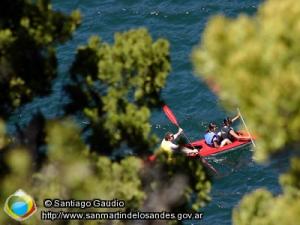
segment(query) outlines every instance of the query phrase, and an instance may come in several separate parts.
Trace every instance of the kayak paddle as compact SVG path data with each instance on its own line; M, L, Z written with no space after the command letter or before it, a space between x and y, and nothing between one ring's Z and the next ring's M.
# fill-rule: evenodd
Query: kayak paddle
M162 108L165 114L172 123L178 127L179 127L179 125L175 116L171 110L167 105L164 105Z
M164 105L162 108L165 114L171 122L179 128L180 127L175 116L171 110L167 105ZM202 162L205 166L209 168L217 174L218 174L217 170L210 164L198 153L199 156ZM189 139L185 134L183 131L183 134L189 143L192 147L194 150L195 148L192 144Z

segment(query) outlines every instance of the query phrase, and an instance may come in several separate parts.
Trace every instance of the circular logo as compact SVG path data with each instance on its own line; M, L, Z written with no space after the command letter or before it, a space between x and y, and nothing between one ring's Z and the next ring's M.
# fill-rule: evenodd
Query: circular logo
M36 212L36 205L34 199L23 191L19 190L7 198L4 209L7 214L14 219L20 221L24 220L28 218Z

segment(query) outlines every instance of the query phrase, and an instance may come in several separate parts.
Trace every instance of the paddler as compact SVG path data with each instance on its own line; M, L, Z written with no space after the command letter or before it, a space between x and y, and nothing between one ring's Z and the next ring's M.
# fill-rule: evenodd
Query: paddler
M178 144L172 143L183 133L183 129L179 127L178 132L175 134L168 132L166 133L164 138L161 143L161 147L160 145L161 150L166 152L171 153L178 151L180 151L188 155L193 154L197 154L199 150L195 149L191 149L180 146Z
M231 141L243 139L241 140L249 140L252 138L249 136L239 135L239 133L234 131L234 130L231 126L233 122L240 118L240 114L238 114L238 115L231 119L228 117L224 119L223 123L223 127L221 129L221 137L224 139L229 139Z
M210 146L210 147L214 147L217 148L222 147L228 144L233 143L227 138L223 138L222 140L221 136L216 133L217 126L216 125L214 122L211 122L208 126L208 130L206 132L204 136L206 144Z

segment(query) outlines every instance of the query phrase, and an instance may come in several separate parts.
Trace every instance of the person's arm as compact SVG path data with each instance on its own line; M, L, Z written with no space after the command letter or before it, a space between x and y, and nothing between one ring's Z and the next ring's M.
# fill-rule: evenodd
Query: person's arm
M217 137L214 137L213 140L213 144L215 148L217 148L221 146L218 144L218 140Z
M231 129L229 132L229 134L233 136L235 139L239 140L240 136L233 130Z
M240 118L240 114L238 112L238 115L237 115L233 118L230 120L233 122L238 119Z
M177 133L175 134L174 135L174 140L178 138L178 137L183 131L183 129L181 128L179 128Z
M213 143L215 148L219 148L220 147L217 141L214 141Z
M242 139L243 140L249 139L250 140L251 139L250 136L241 136L237 134L234 130L230 130L230 132L229 132L232 136L238 140Z
M198 150L196 149L190 149L185 147L181 147L181 151L186 154L186 155L191 156L195 154L198 154Z
M173 151L175 151L179 149L179 145L172 143L171 142L170 146Z

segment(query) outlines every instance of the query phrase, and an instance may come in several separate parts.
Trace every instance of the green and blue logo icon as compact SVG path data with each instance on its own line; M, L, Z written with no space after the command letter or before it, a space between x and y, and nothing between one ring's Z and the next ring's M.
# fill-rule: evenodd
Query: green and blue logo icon
M34 200L31 196L27 194L22 190L20 189L13 194L7 198L4 208L4 211L11 217L16 220L21 221L28 219L28 218L36 212L37 208Z

